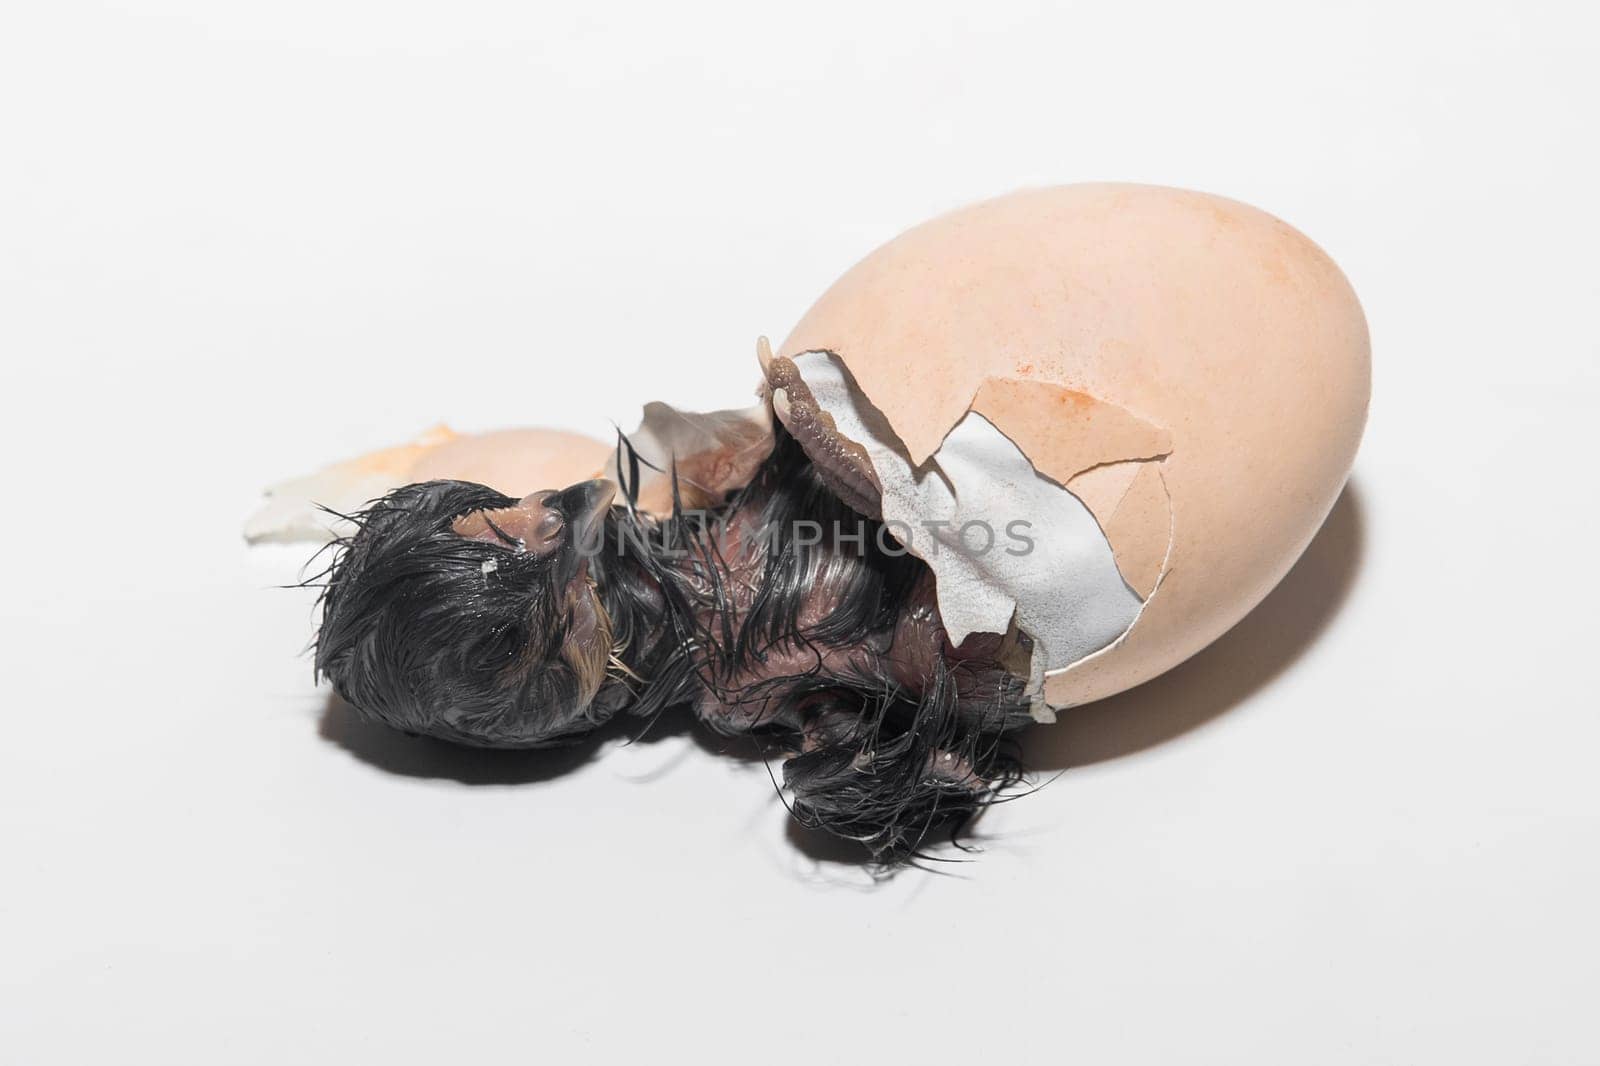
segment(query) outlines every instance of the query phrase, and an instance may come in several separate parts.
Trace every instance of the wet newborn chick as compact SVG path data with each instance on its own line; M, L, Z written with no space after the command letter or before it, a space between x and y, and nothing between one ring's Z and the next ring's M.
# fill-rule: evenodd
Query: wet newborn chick
M322 597L323 619L316 643L316 668L359 713L406 731L482 747L532 747L558 743L594 728L622 710L649 717L685 705L720 733L755 735L789 753L783 778L800 822L864 843L878 860L893 864L915 855L936 834L954 834L1020 774L1003 737L1028 722L1026 636L977 634L953 648L939 620L930 571L896 542L876 519L848 506L794 439L779 426L775 447L749 483L712 509L651 518L604 480L514 499L478 484L437 480L398 489L355 517L359 531L338 543Z

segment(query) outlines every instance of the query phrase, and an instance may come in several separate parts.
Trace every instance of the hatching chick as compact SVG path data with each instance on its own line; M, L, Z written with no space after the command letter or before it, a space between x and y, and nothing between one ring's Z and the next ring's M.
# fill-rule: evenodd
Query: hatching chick
M903 862L937 834L955 833L1021 774L1004 738L1030 720L1026 686L1027 636L974 634L956 648L940 623L930 571L895 542L876 518L849 506L796 441L779 426L775 446L749 483L707 510L651 518L604 480L514 499L482 485L438 480L399 488L354 517L358 530L337 543L324 590L315 666L361 714L406 731L484 747L531 747L559 743L595 728L621 711L649 717L685 705L718 732L756 735L788 751L783 778L799 821L864 843L883 863Z

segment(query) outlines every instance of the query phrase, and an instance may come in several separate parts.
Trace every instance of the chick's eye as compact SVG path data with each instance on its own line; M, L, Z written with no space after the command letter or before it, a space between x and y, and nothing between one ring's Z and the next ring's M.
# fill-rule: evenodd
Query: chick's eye
M561 515L553 511L546 511L538 520L535 527L535 536L542 541L548 541L554 539L561 531L564 523Z

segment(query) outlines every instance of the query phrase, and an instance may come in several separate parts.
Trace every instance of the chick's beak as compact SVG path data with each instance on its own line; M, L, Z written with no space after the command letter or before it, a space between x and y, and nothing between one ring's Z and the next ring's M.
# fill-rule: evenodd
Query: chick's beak
M610 480L596 479L577 484L558 493L546 501L547 505L558 511L567 522L570 533L570 543L586 554L591 554L598 549L600 537L600 525L615 496L616 486Z

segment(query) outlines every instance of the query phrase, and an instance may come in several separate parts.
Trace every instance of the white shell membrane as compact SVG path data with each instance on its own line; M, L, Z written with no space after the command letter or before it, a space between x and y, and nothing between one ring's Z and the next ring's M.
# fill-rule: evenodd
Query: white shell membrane
M971 632L1004 633L1013 621L1037 643L1033 676L1061 670L1116 642L1135 622L1143 603L1119 573L1110 544L1092 513L1073 493L1038 472L1013 441L981 414L969 410L924 465L913 468L904 444L852 380L842 362L832 352L812 351L799 354L793 361L820 409L830 414L839 433L863 447L882 487L883 518L891 533L934 571L939 609L950 640L958 646Z

